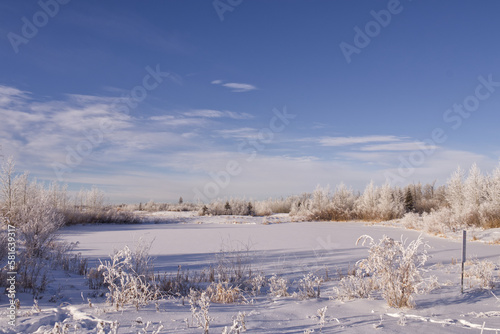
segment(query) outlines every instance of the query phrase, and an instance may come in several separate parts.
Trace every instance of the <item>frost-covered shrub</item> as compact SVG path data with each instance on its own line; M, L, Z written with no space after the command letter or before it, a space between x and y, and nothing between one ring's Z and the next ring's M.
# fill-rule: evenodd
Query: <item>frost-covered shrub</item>
M4 221L7 222L6 218L5 220L0 214L0 245L3 245L0 249L0 263L3 263L4 258L6 258L8 254L8 246L7 248L8 239L7 224L4 224Z
M261 216L266 216L279 213L290 213L291 210L294 203L299 201L299 196L291 196L286 198L273 199L271 198L266 200L253 202L254 211L254 215Z
M325 307L318 309L317 312L318 319L319 331L321 334L323 328L326 323L326 314L328 307L329 306L325 306Z
M89 289L97 290L104 286L105 285L104 272L104 268L99 269L97 268L91 268L88 273L87 277L88 281Z
M232 326L228 328L229 327L225 326L222 332L222 334L239 334L243 332L246 332L247 328L246 327L246 313L244 312L238 312L238 315L235 317L233 317L233 322Z
M64 224L63 217L53 209L44 205L43 202L33 206L28 210L24 211L21 217L23 222L20 226L19 229L22 242L25 248L25 256L32 257L40 257L47 253L47 247L55 238L55 232Z
M209 316L210 298L206 292L199 292L194 290L190 290L189 299L193 321L198 327L203 329L205 334L209 333L210 322L214 319Z
M421 230L423 227L423 220L419 214L417 213L410 212L405 214L401 220L401 222L405 228L410 229Z
M320 286L322 282L322 279L316 276L312 273L309 273L299 280L299 291L297 295L300 299L319 298L320 296Z
M357 267L367 276L372 277L377 286L381 291L383 296L391 307L414 307L413 298L414 294L420 293L424 280L422 276L422 268L428 258L426 250L426 246L421 237L411 242L407 246L405 241L395 241L394 239L384 236L377 244L370 236L364 235L357 240L364 243L369 240L370 244L369 255L367 259L362 260L357 263Z
M64 324L56 321L53 328L49 330L46 330L42 333L47 334L69 334L70 332L70 325L67 323Z
M145 306L151 301L156 300L160 295L159 291L155 283L150 281L151 277L147 276L147 271L143 271L146 275L136 271L138 268L144 270L143 263L147 263L147 259L135 257L133 252L126 246L124 249L118 251L112 256L110 261L101 262L98 271L102 271L104 282L107 286L109 290L108 297L108 302L118 310L128 304L133 304L137 309L141 306Z
M270 279L269 277L269 282L270 294L275 297L285 297L289 296L288 289L288 283L286 279L282 277L278 277L277 275L273 275Z
M471 261L472 262L464 273L464 276L469 279L469 286L472 287L476 285L483 289L490 289L495 286L494 279L494 273L496 266L493 262L486 260L480 261L476 258Z
M265 286L267 281L265 276L264 275L259 273L260 274L255 275L250 278L250 282L252 289L252 293L255 295L259 295L261 291L261 288Z
M428 213L424 213L422 217L423 226L423 230L429 233L438 234L444 234L449 231L455 231L459 229L466 227L460 218L453 214L452 210L448 208L442 208L442 209Z
M371 277L363 276L363 272L359 271L354 275L349 275L345 276L340 280L339 287L336 289L339 300L347 300L361 298L369 298L376 287L374 282Z

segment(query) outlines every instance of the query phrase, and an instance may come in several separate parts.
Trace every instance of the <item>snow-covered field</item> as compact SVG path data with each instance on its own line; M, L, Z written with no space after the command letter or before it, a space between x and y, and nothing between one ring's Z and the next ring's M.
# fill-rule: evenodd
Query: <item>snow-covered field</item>
M500 299L500 280L497 267L495 274L497 287L491 290L471 287L467 279L464 294L460 293L460 272L461 240L424 235L424 240L431 246L427 252L433 257L425 264L426 275L436 275L441 287L416 297L416 307L412 309L396 309L388 307L384 299L377 295L372 299L357 299L344 302L336 299L339 273L345 274L359 260L368 257L368 247L355 244L362 234L367 234L377 240L386 235L397 240L418 238L420 232L379 224L368 224L360 222L294 222L285 214L262 217L230 216L200 217L190 212L166 212L147 215L143 225L103 225L66 227L61 230L61 239L70 242L80 242L77 250L90 259L90 266L96 266L99 259L109 259L109 255L127 245L132 248L142 239L151 244L150 254L154 259L155 272L176 273L179 267L192 273L216 264L217 254L222 250L242 251L255 272L263 272L268 278L275 273L289 280L289 293L297 291L298 281L310 272L330 279L321 284L321 297L302 300L293 295L286 297L273 297L265 293L256 296L245 294L247 302L228 304L210 304L209 315L213 318L209 333L222 333L225 326L230 326L234 317L240 312L246 312L247 333L304 333L311 329L316 333L361 333L379 331L385 333L407 332L450 333L480 333L484 323L484 332L500 331ZM191 325L190 305L186 298L172 298L163 300L156 306L152 304L138 310L131 306L117 312L105 303L105 297L95 296L95 290L90 290L84 277L55 271L49 287L39 302L39 310L33 310L33 298L28 294L20 294L21 305L15 330L8 326L5 311L5 298L1 299L2 309L0 333L41 333L52 330L56 321L70 324L70 333L97 333L98 322L119 322L119 333L153 333L162 325L161 333L203 333L203 329ZM468 257L500 264L500 245L469 241L467 245ZM327 305L326 320L320 331L317 311ZM495 240L498 229L483 234L486 240Z

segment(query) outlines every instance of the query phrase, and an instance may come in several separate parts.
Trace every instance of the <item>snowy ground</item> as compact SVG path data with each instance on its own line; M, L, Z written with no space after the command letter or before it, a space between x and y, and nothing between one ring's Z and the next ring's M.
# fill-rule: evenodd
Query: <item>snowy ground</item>
M337 270L345 271L357 261L368 256L367 247L355 245L359 236L367 234L378 240L385 234L395 239L416 239L420 233L395 226L369 225L359 222L292 222L287 214L268 217L244 217L236 216L200 217L190 212L169 212L147 215L145 224L135 225L68 226L61 231L61 239L68 241L79 241L78 250L95 265L99 259L107 259L114 249L120 249L127 245L133 247L141 238L152 243L150 254L155 258L155 271L176 273L179 265L191 271L199 271L214 263L217 253L222 249L247 250L254 271L262 271L268 277L274 273L282 275L290 281L290 292L296 289L298 280L309 272L324 276L328 273L331 280L323 283L320 298L301 300L295 297L275 298L268 295L246 296L248 303L236 304L211 304L210 314L214 319L210 326L210 333L221 333L224 327L231 325L233 317L240 312L246 312L247 333L303 333L309 329L320 332L316 314L318 309L328 305L323 333L361 333L378 331L386 333L427 331L431 333L480 333L484 322L484 332L500 330L500 302L492 293L500 297L500 280L496 271L497 288L490 291L466 286L465 293L460 293L460 267L456 260L461 258L461 242L457 239L423 235L431 247L428 252L432 257L427 264L428 275L437 275L441 287L427 294L416 297L416 309L390 309L382 298L357 300L342 302L335 299L334 287L338 285ZM203 333L202 329L187 326L186 319L190 322L191 316L188 301L179 298L160 301L158 312L153 304L136 312L134 306L118 312L113 310L87 286L85 278L56 271L49 288L39 303L41 311L32 311L33 300L29 294L20 294L21 305L16 329L8 327L5 312L6 297L0 299L1 308L0 333L42 333L51 329L56 321L80 326L76 333L96 333L97 323L101 320L120 323L119 333L152 333L161 323L164 327L159 333ZM477 242L468 242L468 256L500 264L500 245ZM495 240L497 231L484 233L485 240ZM152 322L148 329L141 331L147 322ZM91 298L92 308L86 301Z

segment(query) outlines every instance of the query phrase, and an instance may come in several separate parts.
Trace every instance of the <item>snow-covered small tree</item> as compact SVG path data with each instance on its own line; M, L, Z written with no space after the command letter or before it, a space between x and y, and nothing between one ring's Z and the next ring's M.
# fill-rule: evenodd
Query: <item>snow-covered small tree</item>
M390 185L387 183L380 188L377 208L378 214L378 218L384 220L389 220L398 218L402 217L404 209L403 206L402 198L400 198L399 194L396 190L392 189Z
M53 206L50 198L43 188L35 183L32 183L29 188L30 195L27 200L27 204L20 209L16 217L16 225L18 226L25 249L27 257L40 257L45 254L49 245L56 237L55 232L64 225L64 218Z
M346 187L345 183L340 183L336 188L335 192L332 197L331 201L331 205L335 213L335 217L332 218L335 220L348 220L353 219L354 213L354 209L356 198L353 193L352 189Z
M451 208L455 214L461 214L463 210L465 202L464 185L464 172L459 166L456 171L452 174L451 178L447 182L446 196L446 200Z
M95 186L91 186L93 187L86 193L86 205L88 209L92 212L98 212L103 208L104 204L104 192L99 189Z
M480 205L484 202L485 196L485 181L477 165L473 164L469 171L468 176L464 183L464 208L466 217L464 217L469 225L474 225L478 226L481 225L480 213Z
M361 218L367 220L373 220L378 218L377 210L378 204L378 190L374 184L372 180L366 187L363 193L356 202L356 210Z
M493 171L492 175L485 179L484 186L484 200L480 207L480 214L482 226L486 228L493 228L500 227L500 167L498 167Z
M14 197L14 183L15 163L13 157L10 157L2 163L0 173L0 179L1 193L3 202L3 206L2 208L5 214L9 216L12 214L13 205Z

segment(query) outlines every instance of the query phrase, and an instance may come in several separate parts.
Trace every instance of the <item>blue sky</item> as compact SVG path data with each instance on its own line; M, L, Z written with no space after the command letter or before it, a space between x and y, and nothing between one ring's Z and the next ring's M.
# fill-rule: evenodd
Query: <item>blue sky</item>
M467 168L475 162L487 173L497 166L500 150L498 135L500 100L500 46L498 40L500 3L496 1L380 1L307 1L219 0L216 9L212 1L87 1L71 0L13 1L0 2L0 141L3 156L14 155L19 171L26 170L42 181L61 180L75 190L93 185L103 188L113 202L170 201L182 196L187 200L237 196L257 199L311 191L318 184L334 186L342 181L360 191L371 179L380 185L388 179L394 184L437 181L442 184L458 165ZM347 57L340 43L358 49ZM452 108L465 103L470 112Z

